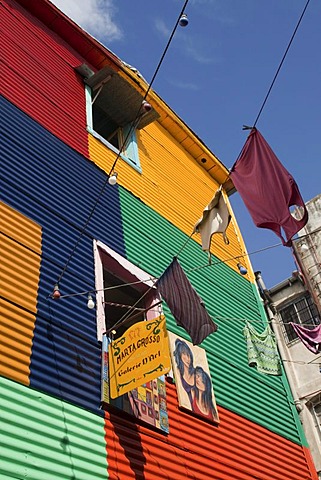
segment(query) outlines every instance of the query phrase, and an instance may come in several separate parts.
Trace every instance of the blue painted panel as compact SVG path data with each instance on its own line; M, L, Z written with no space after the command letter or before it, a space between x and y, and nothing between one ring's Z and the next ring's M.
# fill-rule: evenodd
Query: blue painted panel
M38 311L34 334L31 363L30 386L99 414L101 349L96 337L96 323L95 312L86 308L87 296L77 296L56 301L48 300L54 285L79 237L81 231L95 202L105 180L105 174L92 163L70 148L0 96L0 109L6 119L0 139L0 199L42 226L42 258L37 303ZM118 191L118 187L107 184L86 232L83 236L60 283L61 294L81 292L94 287L93 239L99 239L125 257Z

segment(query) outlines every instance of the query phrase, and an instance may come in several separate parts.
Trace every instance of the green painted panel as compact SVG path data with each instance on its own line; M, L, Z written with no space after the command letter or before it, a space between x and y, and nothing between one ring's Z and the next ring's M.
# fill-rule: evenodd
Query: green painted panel
M0 479L57 480L92 480L107 479L106 445L104 439L104 419L91 413L4 378L0 377L1 419L0 446Z
M263 375L248 366L246 346L242 331L245 319L250 320L260 333L265 327L267 320L256 291L250 282L223 263L204 268L197 268L207 264L207 256L192 238L187 244L179 256L179 260L193 285L204 301L208 311L219 327L218 331L207 338L201 346L206 349L218 404L299 444L307 444L298 425L299 421L285 377ZM121 187L120 194L126 252L129 260L157 278L164 270L186 242L187 236L169 222ZM179 335L190 340L184 329L178 327L171 313L165 305L165 313L169 329Z

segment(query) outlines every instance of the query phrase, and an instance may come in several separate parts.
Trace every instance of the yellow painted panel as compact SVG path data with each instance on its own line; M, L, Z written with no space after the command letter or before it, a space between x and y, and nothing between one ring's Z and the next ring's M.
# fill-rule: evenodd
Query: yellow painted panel
M0 290L1 294L0 305L0 375L4 376L29 386L29 369L35 318L40 267L41 241L41 227L4 203L0 202Z
M171 222L188 236L192 233L194 225L201 216L204 208L210 201L219 185L208 173L182 146L170 133L156 121L138 132L137 137L142 174L136 171L121 159L117 163L118 183L130 191L147 205ZM247 279L254 282L254 274L247 257L244 243L242 239L235 219L232 220L227 232L230 244L226 246L221 235L214 235L211 252L238 272L237 264L240 260L248 271ZM108 173L116 155L94 137L89 136L89 148L90 158L105 171ZM196 242L201 243L200 236L196 233L193 237ZM245 256L241 259L235 258ZM195 148L200 148L195 144ZM225 197L228 204L229 200Z

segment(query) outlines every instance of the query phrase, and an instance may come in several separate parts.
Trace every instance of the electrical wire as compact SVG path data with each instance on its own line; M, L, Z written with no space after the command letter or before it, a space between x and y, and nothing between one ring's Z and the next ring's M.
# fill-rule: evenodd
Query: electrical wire
M307 1L299 19L292 35L284 54L275 74L267 93L260 109L252 128L256 128L255 127L259 119L267 101L273 87L280 71L282 67L295 36L303 18L310 2L310 0L307 0Z
M252 126L248 127L250 126L243 125L243 130L251 130L256 127L258 121L261 115L273 88L288 53L300 25L310 2L310 0L307 1L294 30L291 37L284 54L274 76L266 95L260 108L256 118ZM237 157L237 158L233 165L237 162L243 152L244 146L243 146ZM230 173L233 167L229 171L229 172L222 184L226 183L230 175Z
M56 283L59 284L80 242L94 213L102 195L108 183L110 176L113 171L130 136L132 132L135 127L136 123L140 116L142 107L141 105L128 131L126 136L123 141L120 147L119 151L105 180L94 204L80 233L78 238L70 254ZM143 98L143 102L146 98L158 73L169 47L178 25L181 17L184 12L189 0L185 0L183 7L178 17L162 55L154 73Z

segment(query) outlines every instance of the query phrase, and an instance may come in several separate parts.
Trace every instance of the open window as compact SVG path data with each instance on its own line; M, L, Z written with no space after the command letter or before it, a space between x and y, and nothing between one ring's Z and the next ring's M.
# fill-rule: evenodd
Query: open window
M102 341L102 408L107 409L117 408L142 422L147 423L159 431L169 433L166 397L165 376L155 377L143 384L115 398L111 396L109 373L111 369L110 363L110 355L111 341L122 344L127 331L134 323L146 320L153 320L161 314L160 300L157 295L157 291L154 287L154 278L99 241L95 241L94 246L97 312L97 338ZM142 351L143 359L147 348L143 347ZM124 369L131 370L126 362ZM106 331L112 334L106 335ZM128 360L126 351L126 361Z
M152 319L159 315L160 311L159 301L160 301L155 288L153 288L155 282L151 276L135 265L101 242L94 241L95 272L97 296L96 295L97 307L97 338L101 341L104 333L108 330L112 329L116 324L121 326L115 326L116 335L121 336L122 332L135 322ZM123 323L123 317L129 317L127 312L130 310L130 320ZM158 305L153 308L149 308L156 304Z
M109 66L105 67L96 73L92 72L86 65L81 65L75 70L83 76L86 87L87 123L87 128L89 132L118 154L121 149L121 156L124 160L135 168L140 171L140 167L136 136L136 131L143 128L155 120L159 116L153 108L150 111L146 112L141 109L143 98L142 94L127 81L118 73Z

